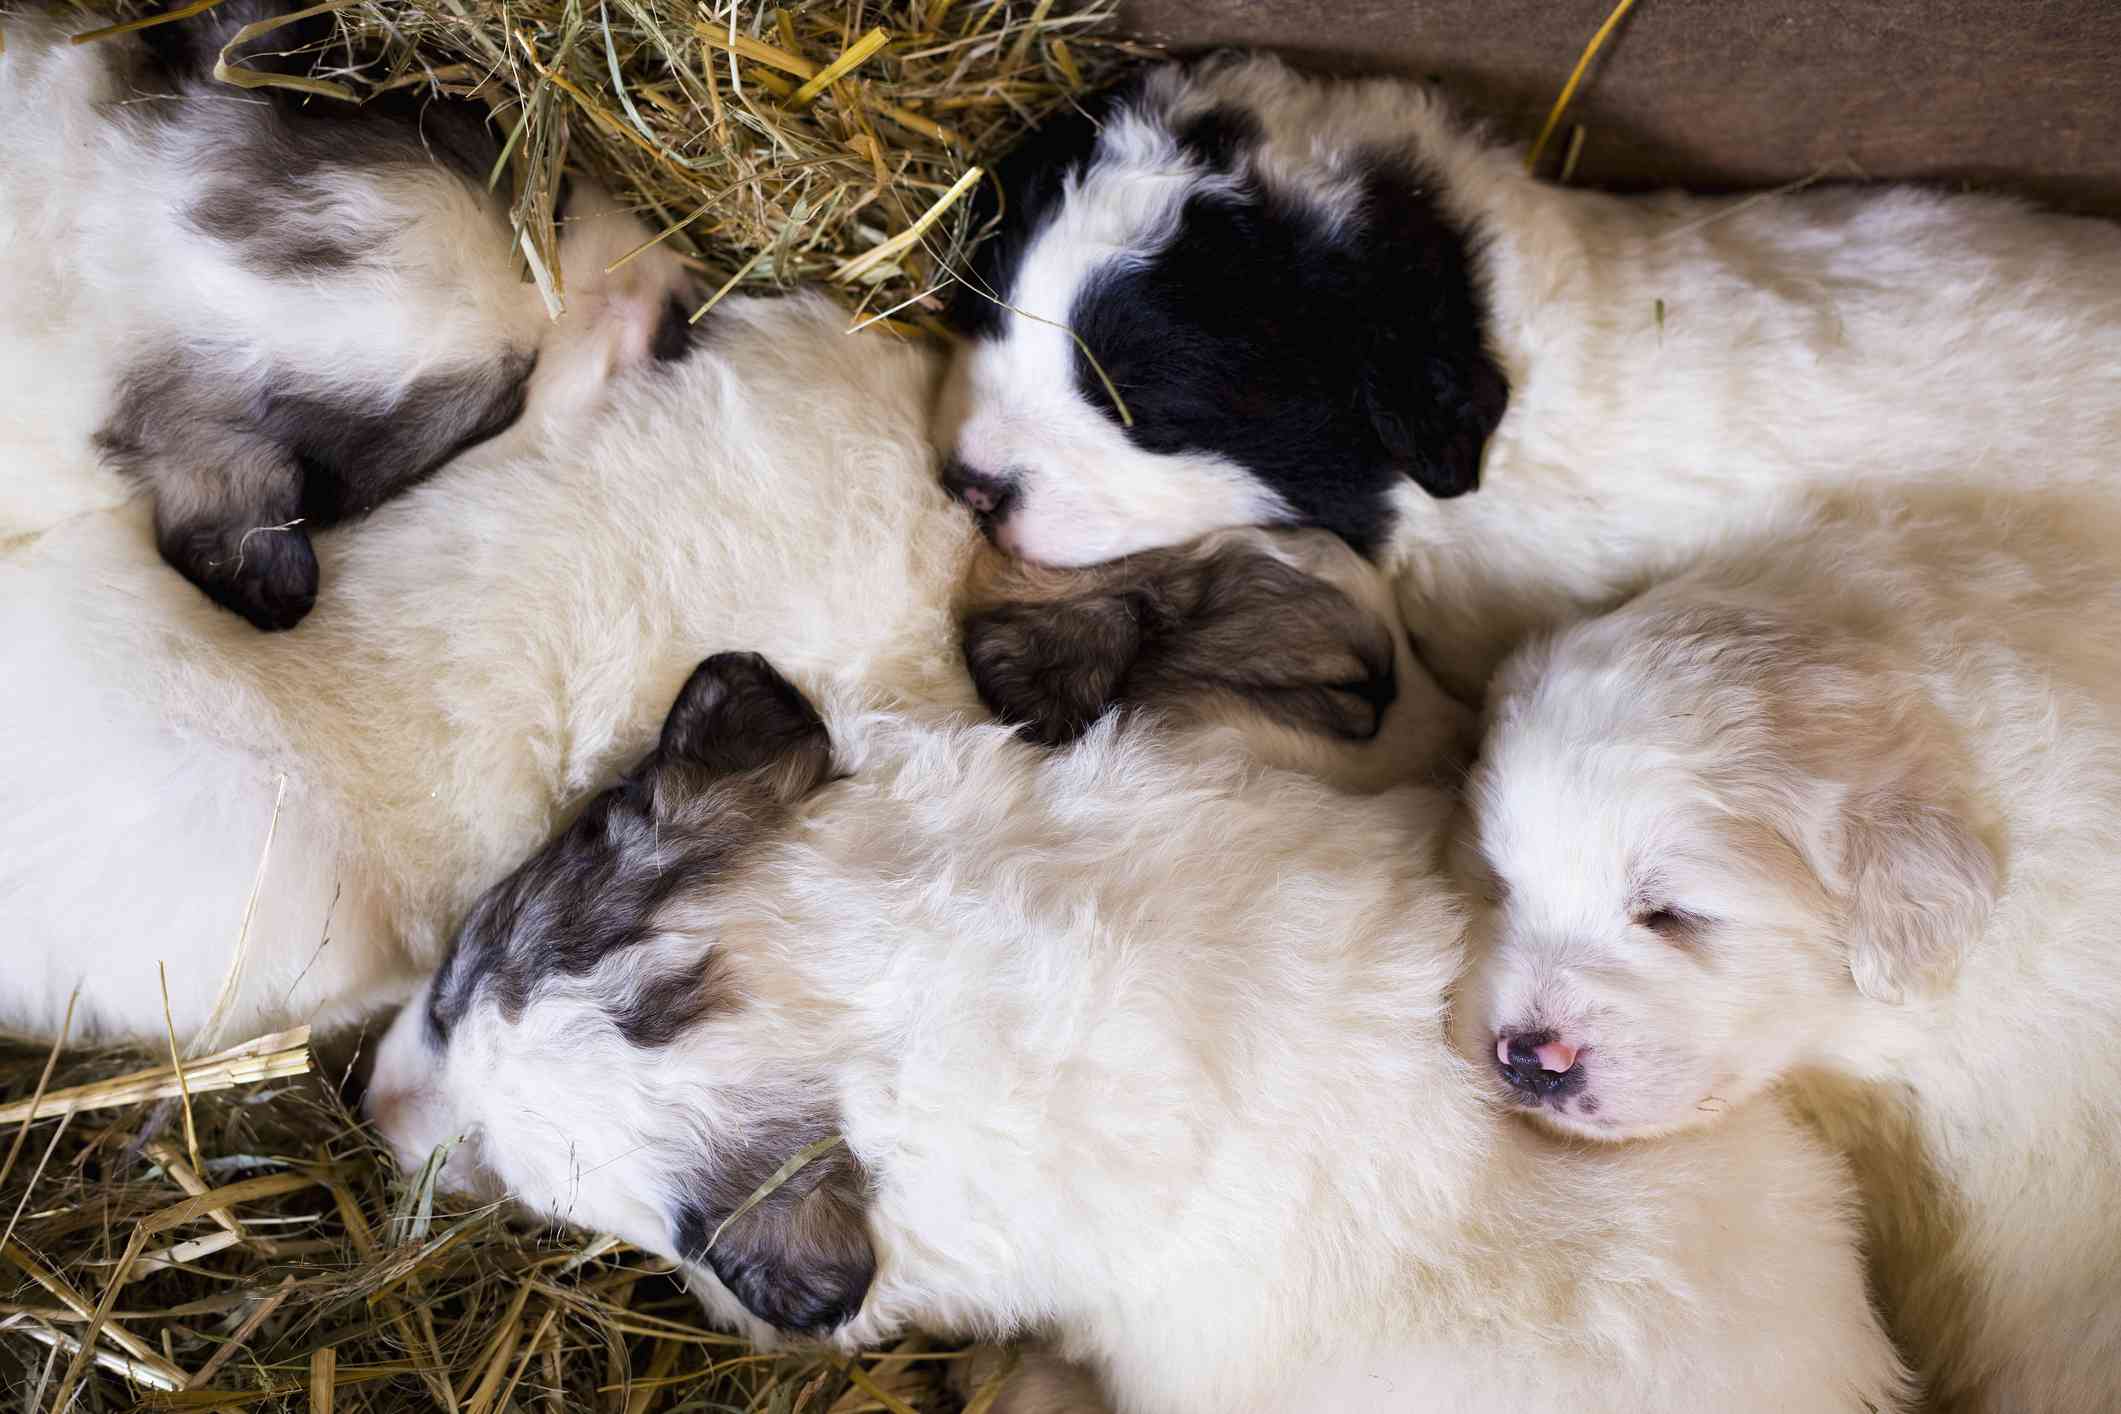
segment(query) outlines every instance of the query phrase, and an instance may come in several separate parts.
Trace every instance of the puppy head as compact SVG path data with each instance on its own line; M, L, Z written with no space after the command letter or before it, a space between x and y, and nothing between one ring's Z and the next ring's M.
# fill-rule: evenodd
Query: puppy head
M1309 118L1323 90L1266 61L1160 69L1086 113L1055 121L1007 162L982 197L998 227L954 301L964 340L939 408L938 441L950 453L945 479L1003 551L1051 566L1076 566L1185 541L1217 528L1258 523L1322 526L1367 552L1388 535L1389 495L1408 476L1436 497L1473 490L1483 449L1507 402L1507 383L1485 346L1486 318L1466 233L1446 214L1396 132L1391 145L1315 138Z
M1730 602L1650 599L1522 653L1498 678L1491 730L1472 781L1469 871L1493 898L1489 950L1463 995L1459 1040L1489 1064L1509 1096L1558 1128L1605 1139L1657 1133L1708 1120L1862 1027L1865 1005L1907 1005L1950 986L1960 954L1979 939L1997 890L1997 862L1969 822L1966 766L1933 706L1874 655L1824 629Z
M1143 552L1087 569L1048 570L991 553L976 564L962 607L964 653L976 688L995 714L1048 746L1071 742L1109 711L1151 715L1171 727L1234 730L1258 759L1310 772L1352 789L1373 790L1436 773L1470 734L1470 713L1446 695L1414 657L1388 582L1343 542L1323 531L1222 531L1177 548Z
M840 1139L836 1102L815 1071L773 1038L803 1011L713 937L687 926L688 911L741 869L747 854L778 833L832 769L826 728L801 694L755 655L723 654L702 663L682 689L652 754L471 911L441 968L385 1036L366 1101L373 1122L410 1173L443 1146L447 1186L519 1201L546 1214L610 1232L684 1263L713 1313L756 1336L832 1333L860 1310L875 1270L862 1165Z

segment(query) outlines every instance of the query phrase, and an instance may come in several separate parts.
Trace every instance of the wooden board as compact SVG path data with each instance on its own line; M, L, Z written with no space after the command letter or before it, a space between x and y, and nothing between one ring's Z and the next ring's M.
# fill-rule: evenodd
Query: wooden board
M2014 191L2069 208L2121 217L2121 0L1639 0L1579 93L1570 118L1588 129L1574 181L1623 190L1675 185L1725 191L1777 185L1824 171ZM1123 17L1132 31L1185 52L1225 45L1266 46L1313 67L1339 72L1396 72L1437 78L1469 108L1523 141L1532 137L1584 46L1612 6L1605 0L1124 0Z

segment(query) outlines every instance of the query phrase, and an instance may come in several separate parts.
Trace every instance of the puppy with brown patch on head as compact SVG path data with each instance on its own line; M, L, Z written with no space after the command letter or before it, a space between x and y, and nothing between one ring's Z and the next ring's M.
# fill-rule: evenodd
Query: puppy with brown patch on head
M1037 1330L1127 1414L1396 1414L1420 1410L1555 1407L1587 1414L1899 1409L1902 1373L1866 1301L1842 1166L1768 1104L1663 1144L1600 1149L1555 1139L1513 1122L1446 1042L1447 1002L1464 964L1464 913L1439 857L1451 799L1423 785L1355 797L1201 738L1111 718L1055 753L1002 726L800 694L759 656L723 653L700 664L676 696L657 749L474 908L438 972L383 1040L367 1101L379 1131L409 1169L442 1154L442 1180L607 1232L677 1261L712 1316L759 1339L805 1335L849 1350L917 1327L994 1337ZM1081 1409L1082 1382L1040 1363L1023 1407Z
M575 181L558 212L558 269L539 270L546 292L522 270L506 204L488 187L501 147L482 107L469 100L391 92L358 104L271 88L242 91L213 77L217 61L299 77L334 60L325 16L237 42L244 26L287 16L286 0L225 0L206 13L75 46L57 16L10 17L0 68L0 240L0 380L10 391L0 406L0 540L24 537L145 490L155 503L154 541L164 558L211 599L262 629L289 629L310 612L320 579L312 532L373 510L470 446L582 413L618 372L685 354L692 278L662 247L608 270L648 234L590 182Z
M1938 1396L1954 1409L2092 1414L2121 1400L2121 1108L2107 1071L2121 1051L2121 688L2121 520L2097 521L2074 507L2000 496L1935 511L1850 506L1779 526L1777 534L1521 652L1498 676L1490 730L1471 784L1473 869L1495 899L1491 944L1464 994L1464 1047L1530 1115L1569 1134L1609 1140L1699 1128L1769 1086L1786 1090L1858 1163L1889 1320Z

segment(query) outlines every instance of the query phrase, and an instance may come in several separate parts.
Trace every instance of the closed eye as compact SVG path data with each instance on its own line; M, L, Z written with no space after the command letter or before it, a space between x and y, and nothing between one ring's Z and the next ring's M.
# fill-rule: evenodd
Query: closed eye
M1696 941L1707 920L1698 915L1668 905L1638 909L1631 918L1635 925L1646 929L1668 942L1679 945L1687 945Z

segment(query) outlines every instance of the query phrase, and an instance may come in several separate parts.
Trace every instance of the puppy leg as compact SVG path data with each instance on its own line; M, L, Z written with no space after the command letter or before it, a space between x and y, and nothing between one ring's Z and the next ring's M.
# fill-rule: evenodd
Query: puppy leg
M111 415L96 435L97 447L114 467L142 483L154 493L157 546L165 560L219 604L264 630L291 629L310 610L318 590L318 568L303 520L304 465L294 443L256 425L254 405L261 390L257 373L218 349L206 347L168 350L155 366L138 368L123 381Z

